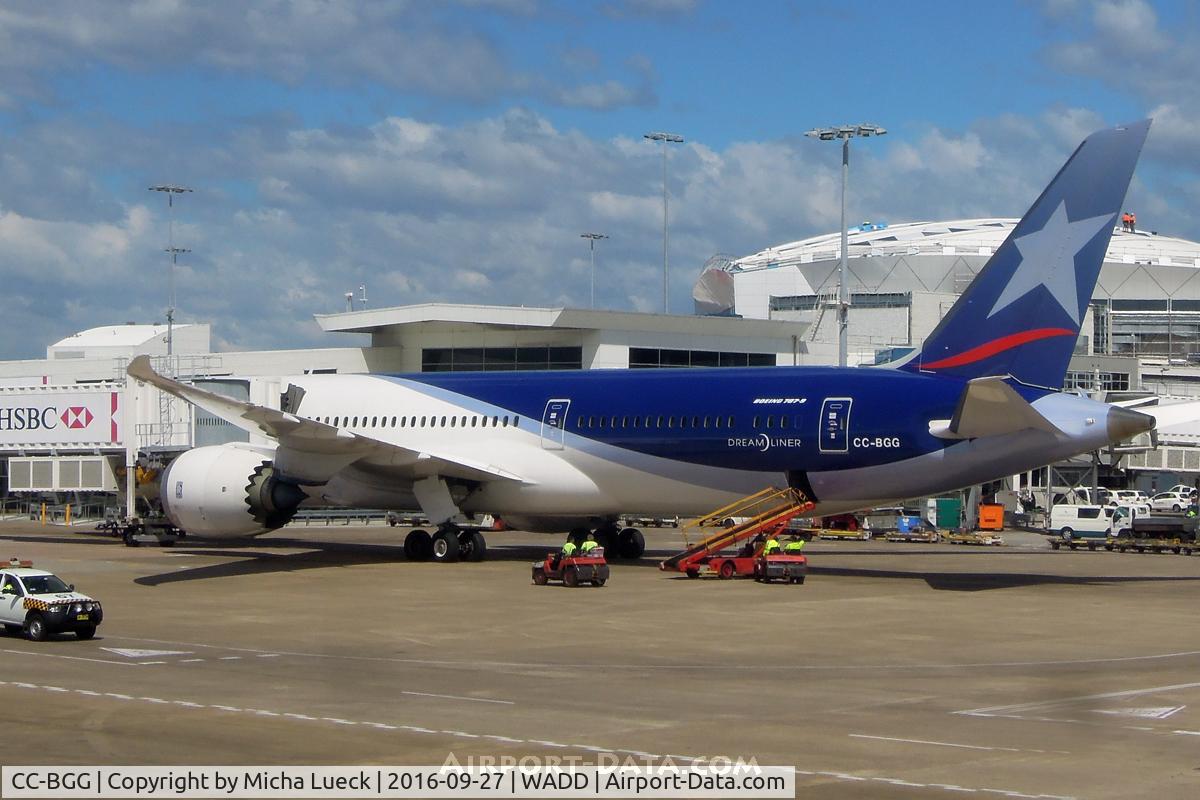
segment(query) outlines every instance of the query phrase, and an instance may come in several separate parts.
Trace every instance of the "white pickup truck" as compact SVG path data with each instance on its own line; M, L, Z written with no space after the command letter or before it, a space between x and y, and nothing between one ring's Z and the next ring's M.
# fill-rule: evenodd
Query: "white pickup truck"
M71 630L80 639L91 639L103 618L103 611L99 602L75 590L52 573L32 568L31 562L12 561L5 564L0 561L0 621L8 633L27 636L34 641L43 641L52 633Z

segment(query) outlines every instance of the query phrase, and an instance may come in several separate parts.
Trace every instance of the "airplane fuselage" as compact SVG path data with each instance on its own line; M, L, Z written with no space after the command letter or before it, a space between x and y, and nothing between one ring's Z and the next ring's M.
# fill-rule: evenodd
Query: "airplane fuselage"
M931 421L951 418L966 383L957 379L892 370L778 367L671 370L601 370L578 372L439 373L395 376L309 376L292 381L306 391L297 414L383 441L480 462L494 462L521 479L486 482L460 497L462 510L532 517L604 516L625 512L697 514L770 485L796 485L814 496L824 514L949 490L1037 467L1052 460L1107 445L1112 440L1106 424L1107 406L1079 396L1021 388L1022 396L1062 430L1057 434L1034 430L964 441L942 439L930 433ZM404 492L402 487L371 486L369 462L324 489L325 500L361 505L363 492Z

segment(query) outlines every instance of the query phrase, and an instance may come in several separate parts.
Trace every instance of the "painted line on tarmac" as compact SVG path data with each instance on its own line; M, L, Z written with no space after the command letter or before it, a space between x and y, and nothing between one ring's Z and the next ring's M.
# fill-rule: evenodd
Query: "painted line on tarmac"
M106 638L111 639L252 653L264 657L284 656L404 664L423 666L442 666L492 670L499 668L545 669L622 669L642 671L744 671L748 664L607 664L596 662L579 663L494 661L474 659L421 659L304 652L298 651L266 651L258 649L107 634ZM1200 650L1141 655L1077 659L911 664L792 664L772 662L790 670L820 671L941 669L946 670L966 669L1071 666L1148 661L1200 656Z
M51 658L109 664L113 664L129 666L139 666L138 662L121 661L75 656L70 656L58 654L8 649L2 649L0 652L19 655Z
M597 746L518 738L456 730L436 730L419 726L352 720L342 718L324 717L317 718L299 714L223 705L197 703L184 700L134 696L110 692L100 693L90 690L0 680L0 689L7 687L57 693L74 693L91 697L109 698L160 705L167 704L191 710L208 710L239 714L285 718L306 723L327 723L343 726L355 726L385 731L399 731L464 739L487 739L516 744L530 744L552 748L605 753L637 755L662 761L668 759L686 762L702 762L707 760L701 757L653 754L622 748L605 748ZM833 778L848 782L873 783L910 788L929 789L984 794L995 794L1026 800L1076 800L1069 796L1029 793L1005 789L964 787L950 784L921 783L887 776L865 776L842 772L796 769L796 775Z
M1002 746L984 746L926 740L922 740L852 733L847 735L852 738L886 741L966 749L986 751L1000 751L1026 753L1055 754L1070 754L1069 751L1017 748Z
M509 705L516 705L515 701L471 697L443 694L408 691L402 691L400 694L426 697L458 700L487 703Z
M1189 683L1147 688L1069 697L1048 701L1037 701L1026 703L988 707L952 712L956 714L977 715L986 715L994 713L1010 713L1045 708L1047 709L1076 702L1126 697L1200 687L1200 682Z

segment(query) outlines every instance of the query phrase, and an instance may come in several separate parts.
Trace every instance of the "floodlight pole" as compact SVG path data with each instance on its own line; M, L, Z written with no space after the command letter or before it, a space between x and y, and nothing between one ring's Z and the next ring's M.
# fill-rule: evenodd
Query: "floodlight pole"
M176 305L175 282L175 270L178 254L191 252L190 249L175 247L173 241L173 199L176 194L189 193L194 189L175 185L166 184L148 187L148 190L165 193L168 199L169 221L169 244L165 251L170 254L171 258L168 280L168 307L166 312L167 326L167 344L168 369L173 373L173 324Z
M676 134L664 132L652 132L643 135L645 139L661 142L662 148L663 194L663 313L669 313L669 280L668 257L668 200L667 177L667 143L683 143L685 138Z
M846 208L848 185L849 159L849 140L856 136L866 137L886 135L886 129L873 125L846 125L838 127L813 129L807 132L807 136L826 141L842 139L842 172L841 211L838 314L839 338L839 366L846 367L848 362L848 311L850 303L850 296L847 276L848 270L848 230L846 222Z
M590 274L590 308L595 309L595 270L594 247L597 240L610 238L607 235L595 233L584 233L580 236L589 240L590 261L591 265Z

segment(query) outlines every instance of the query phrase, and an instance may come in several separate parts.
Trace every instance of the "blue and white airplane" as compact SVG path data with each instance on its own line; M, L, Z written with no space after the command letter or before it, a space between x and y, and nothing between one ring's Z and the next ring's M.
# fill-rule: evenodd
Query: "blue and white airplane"
M371 375L313 375L292 378L278 410L233 400L155 374L145 356L134 360L127 373L276 443L272 448L239 443L188 450L168 466L161 480L164 511L175 525L197 536L224 537L261 533L285 525L302 502L365 507L420 507L439 529L410 533L404 549L413 558L482 558L487 546L481 535L454 525L463 515L489 513L527 530L593 529L623 557L640 557L645 547L639 531L617 528L621 512L697 515L772 485L791 485L811 498L819 515L845 512L980 484L1129 439L1154 427L1154 416L1059 391L1149 124L1148 120L1095 133L1083 142L918 351L887 368L800 367Z

